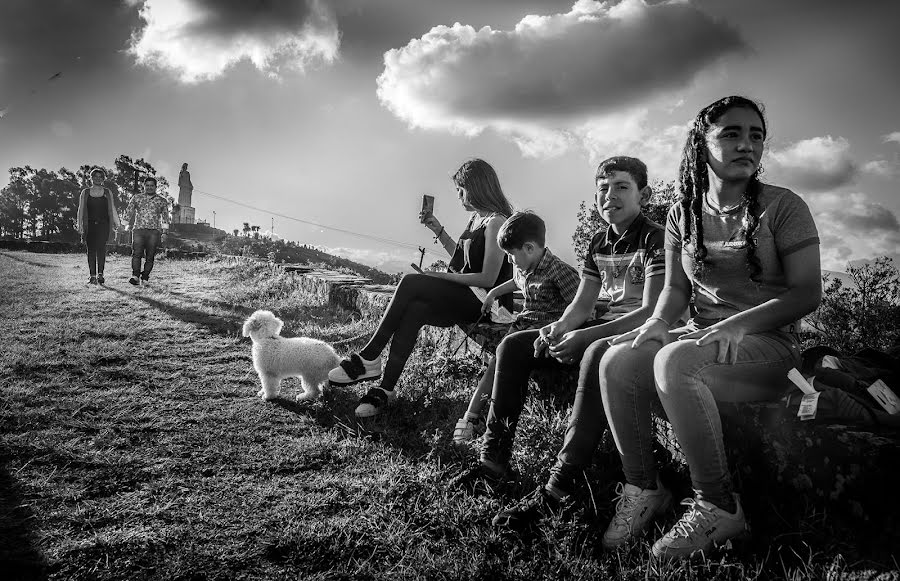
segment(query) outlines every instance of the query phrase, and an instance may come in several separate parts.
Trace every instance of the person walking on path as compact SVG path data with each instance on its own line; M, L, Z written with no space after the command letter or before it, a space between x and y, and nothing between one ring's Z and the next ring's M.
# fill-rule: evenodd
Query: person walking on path
M106 243L115 241L115 233L120 227L120 221L111 190L103 185L106 177L105 171L101 168L93 168L90 174L92 185L81 192L77 211L76 228L81 235L86 245L89 270L90 275L89 284L105 284L104 272L106 253Z
M157 179L148 175L143 182L143 193L135 192L125 211L125 223L132 228L132 275L128 282L133 285L146 284L153 267L157 249L162 240L163 233L168 231L169 203L165 198L156 193Z

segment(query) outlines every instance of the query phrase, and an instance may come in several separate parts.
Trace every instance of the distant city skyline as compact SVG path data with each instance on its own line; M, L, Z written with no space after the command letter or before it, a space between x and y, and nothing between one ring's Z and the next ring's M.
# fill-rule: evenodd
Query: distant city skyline
M649 164L652 180L674 179L686 126L699 108L725 94L745 94L765 103L769 125L764 180L795 190L811 205L822 239L823 268L843 271L847 262L885 255L900 259L900 198L896 189L900 172L900 76L896 72L900 4L889 0L764 2L725 0L661 1L439 0L361 0L248 3L237 0L112 0L88 2L5 0L0 7L0 169L23 165L54 170L95 163L110 166L119 153L148 160L175 185L182 162L190 163L197 217L230 232L245 220L269 229L273 215L232 204L210 194L336 229L330 230L275 217L277 235L393 272L417 261L420 244L440 256L429 232L416 219L421 193L437 196L435 212L451 233L460 234L466 221L448 178L469 157L483 157L496 168L505 191L517 207L533 209L547 220L550 248L573 263L571 239L580 202L592 200L595 163L612 154L638 155Z

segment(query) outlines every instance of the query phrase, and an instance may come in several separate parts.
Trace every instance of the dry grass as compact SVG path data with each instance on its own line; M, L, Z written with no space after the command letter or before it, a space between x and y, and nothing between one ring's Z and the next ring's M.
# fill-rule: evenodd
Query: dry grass
M609 499L616 459L602 453L588 477L592 489L581 494L581 508L518 536L493 531L489 519L500 507L541 481L560 441L566 413L538 401L523 418L517 463L521 484L489 496L448 490L445 483L467 457L450 446L449 435L481 367L473 353L450 358L445 343L422 341L403 379L401 400L384 419L362 430L352 420L355 390L329 390L320 402L301 406L287 399L267 404L254 397L258 381L251 367L248 341L239 336L241 320L256 307L271 308L287 319L287 332L335 340L360 334L372 325L293 290L286 279L273 278L264 268L213 263L159 261L151 288L127 285L128 258L113 257L107 269L109 288L87 288L82 256L0 253L0 395L0 577L7 579L520 579L581 578L740 579L899 578L895 564L847 563L823 546L804 550L802 538L788 549L758 547L755 555L660 568L649 562L646 541L619 555L603 553L598 541L610 513Z

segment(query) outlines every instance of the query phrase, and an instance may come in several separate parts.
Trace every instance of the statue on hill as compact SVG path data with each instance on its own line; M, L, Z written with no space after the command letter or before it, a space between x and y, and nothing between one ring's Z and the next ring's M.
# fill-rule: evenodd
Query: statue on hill
M183 163L178 182L179 190L178 204L182 206L191 206L191 200L193 188L187 162Z
M179 189L178 202L173 208L173 217L172 222L175 224L195 224L195 209L191 206L193 186L187 164L183 162L178 181Z

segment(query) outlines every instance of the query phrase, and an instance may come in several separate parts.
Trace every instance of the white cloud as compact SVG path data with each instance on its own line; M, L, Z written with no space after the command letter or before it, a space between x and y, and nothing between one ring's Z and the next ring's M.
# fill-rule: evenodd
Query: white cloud
M417 251L403 250L378 250L367 248L317 246L324 252L351 260L392 274L398 272L412 272L410 262L418 262L419 255ZM433 255L427 254L424 261L424 267L437 260Z
M883 136L883 141L886 143L891 142L895 142L900 143L900 131L896 131Z
M868 259L885 255L895 256L900 250L900 222L895 214L888 208L876 202L872 202L864 193L823 193L805 197L814 216L821 240L822 266L827 269L843 271L850 260Z
M852 183L859 171L858 165L849 154L850 144L844 137L833 138L831 135L798 141L782 149L771 149L765 162L767 170L781 185L803 191L828 191Z
M526 156L553 156L575 145L585 145L596 156L609 144L642 142L648 134L644 124L650 104L669 92L683 89L726 55L744 50L744 44L733 29L716 21L685 1L671 1L649 5L643 0L624 0L617 4L586 0L578 0L567 13L525 17L511 30L495 30L488 26L477 29L468 25L438 26L402 47L384 53L385 69L377 79L377 94L382 104L411 127L444 131L472 137L489 128L517 144ZM615 137L600 132L597 128L614 128ZM632 132L622 129L623 121Z
M214 79L241 60L248 59L258 70L277 78L284 69L302 71L312 64L333 62L338 56L339 33L334 15L321 0L277 0L264 3L266 8L260 8L260 4L243 0L143 0L139 12L144 25L132 35L129 50L139 64L174 71L182 82L189 83Z
M892 163L885 160L871 160L863 165L863 172L883 177L892 177L899 174L898 169L895 164Z

